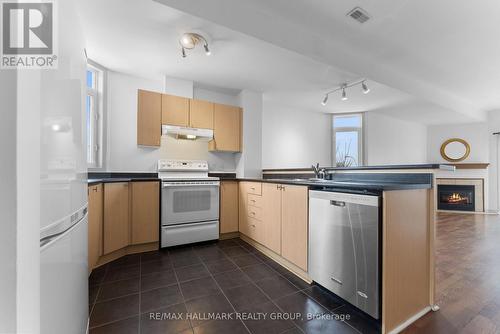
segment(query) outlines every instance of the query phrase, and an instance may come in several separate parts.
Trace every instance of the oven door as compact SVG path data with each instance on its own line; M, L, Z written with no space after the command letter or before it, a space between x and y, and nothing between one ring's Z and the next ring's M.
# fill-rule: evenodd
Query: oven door
M162 181L162 192L161 221L163 226L196 222L214 221L219 219L219 181Z

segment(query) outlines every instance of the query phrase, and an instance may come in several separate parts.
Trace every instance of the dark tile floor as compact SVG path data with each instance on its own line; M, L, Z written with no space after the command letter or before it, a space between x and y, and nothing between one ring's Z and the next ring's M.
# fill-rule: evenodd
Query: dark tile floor
M195 334L280 333L379 333L377 324L364 315L320 287L306 283L240 239L233 239L216 242L126 256L95 270L89 279L90 334L167 333ZM312 319L308 319L308 314L316 316Z

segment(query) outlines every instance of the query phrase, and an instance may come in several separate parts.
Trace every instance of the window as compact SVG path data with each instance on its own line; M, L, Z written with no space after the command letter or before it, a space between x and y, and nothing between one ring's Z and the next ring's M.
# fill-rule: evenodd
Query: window
M333 146L332 144L333 151L332 158L334 166L340 167L359 166L363 164L363 114L336 115L333 116Z
M86 129L87 141L87 164L89 168L100 168L102 164L102 123L103 97L103 71L93 66L88 65L86 75L86 83L87 91L85 103L87 127Z

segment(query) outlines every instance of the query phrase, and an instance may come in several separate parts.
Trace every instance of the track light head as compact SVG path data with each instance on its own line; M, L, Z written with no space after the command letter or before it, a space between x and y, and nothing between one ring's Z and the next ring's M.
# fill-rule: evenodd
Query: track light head
M366 94L367 94L371 91L370 90L367 86L364 80L362 83L362 85L363 93Z
M186 58L186 52L184 47L182 47L181 50L181 54L183 58Z
M326 105L328 101L329 95L327 94L325 94L324 98L321 103L323 106L327 106Z
M211 54L211 52L208 46L208 44L204 44L204 47L203 45L205 52L205 54L208 56L212 55Z
M344 101L348 99L346 95L345 87L343 87L342 90L342 95L341 99Z

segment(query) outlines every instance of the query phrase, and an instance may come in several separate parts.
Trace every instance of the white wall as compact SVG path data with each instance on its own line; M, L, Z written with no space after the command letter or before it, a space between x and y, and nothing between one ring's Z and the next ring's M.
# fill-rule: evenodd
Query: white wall
M331 165L331 115L309 111L300 110L288 107L276 102L265 99L263 106L262 129L262 168L301 168L308 167L312 164L318 162L323 166L327 166Z
M469 124L458 124L432 125L428 127L428 158L429 162L441 162L446 163L447 161L440 156L440 148L443 142L451 138L462 138L470 144L471 148L469 157L462 162L476 162L485 163L489 162L489 148L490 132L488 128L488 123L471 123Z
M116 72L109 71L107 81L107 147L107 156L104 169L108 171L125 171L129 172L138 171L156 171L156 164L158 159L194 159L207 160L211 170L224 171L236 171L235 153L212 153L208 151L208 146L207 142L179 140L171 138L162 138L160 148L143 147L137 146L137 90L142 89L179 95L189 97L193 97L193 88L192 82L183 79L169 78L162 80L151 80ZM219 93L195 89L194 94L195 98L204 98L212 101L237 105L237 97Z
M262 170L262 134L263 94L248 90L243 90L238 96L239 104L243 109L242 132L242 152L236 154L236 172L238 177L260 177Z
M303 168L317 162L324 166L331 166L331 153L332 131L331 127L332 115L301 110L288 107L273 101L265 100L263 118L263 168ZM365 152L365 165L398 164L427 163L427 131L425 125L401 120L375 112L367 112L364 119L365 123Z
M159 155L158 149L137 146L137 90L142 89L160 92L163 92L163 84L162 80L155 81L136 77L120 73L109 71L107 81L107 100L108 104L107 111L107 158L105 169L109 171L154 171Z
M230 95L218 92L216 92L206 89L202 88L194 87L193 98L203 100L209 101L217 103L231 105L236 106L240 106L240 101L237 95Z
M399 164L415 164L427 162L427 130L425 125L417 123L400 120L377 112L367 112L365 115L365 153L364 151L365 158L364 165Z
M489 151L490 165L488 169L489 187L490 191L489 196L489 208L496 211L500 210L500 199L498 195L498 189L500 189L500 180L498 179L498 175L500 166L497 158L500 156L500 135L491 135L495 132L500 132L500 110L496 110L489 113L488 121Z

